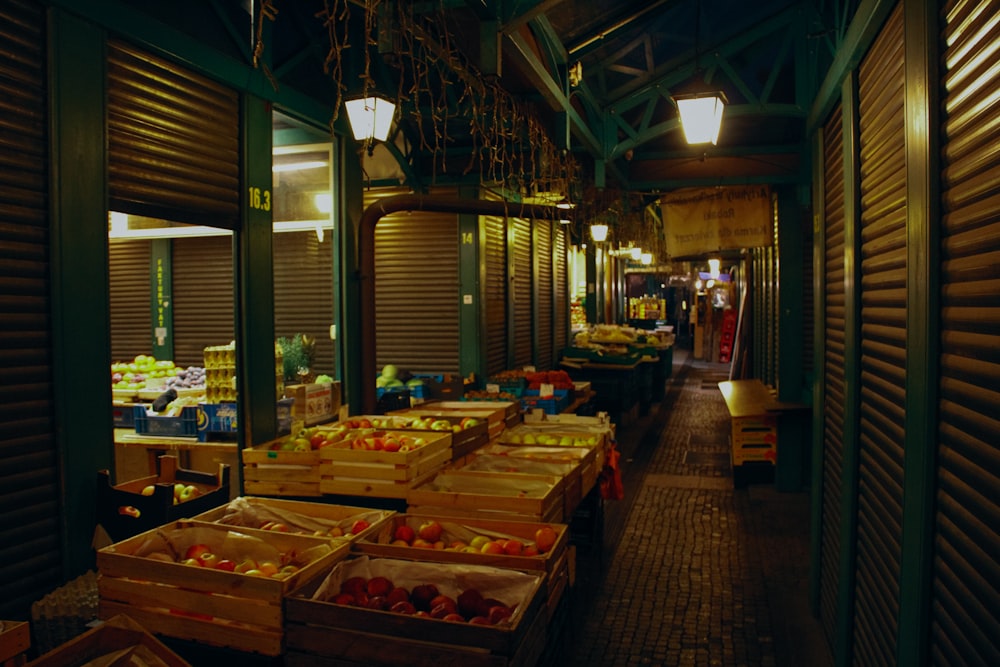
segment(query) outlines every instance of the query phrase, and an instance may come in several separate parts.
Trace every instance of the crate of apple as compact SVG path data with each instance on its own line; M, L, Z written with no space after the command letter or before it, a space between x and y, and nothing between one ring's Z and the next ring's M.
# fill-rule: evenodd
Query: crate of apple
M344 659L343 651L349 648L356 658L369 650L418 651L427 649L429 641L438 644L433 650L448 664L466 664L455 651L466 657L470 652L486 650L497 655L511 656L516 654L525 636L545 614L539 614L545 603L545 574L483 565L423 562L361 555L338 563L326 576L311 580L286 597L288 650L300 650L330 658ZM346 646L344 642L331 640L331 636L351 636L351 643L365 640L354 632L361 632L374 643L369 647ZM313 628L312 632L299 632L298 624Z
M568 541L568 533L566 524L545 524L494 519L458 519L410 514L397 514L380 526L377 532L356 542L355 550L375 556L398 557L441 562L470 563L551 572L559 567Z

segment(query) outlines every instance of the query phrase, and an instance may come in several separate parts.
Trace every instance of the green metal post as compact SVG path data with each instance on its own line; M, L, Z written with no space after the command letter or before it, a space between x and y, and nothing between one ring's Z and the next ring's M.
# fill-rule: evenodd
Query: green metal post
M459 260L460 304L459 308L460 370L461 374L466 377L473 373L478 377L485 375L485 354L482 318L484 298L481 288L484 282L485 265L480 261L481 246L484 242L483 236L480 232L479 216L471 214L460 214L458 218L459 224Z
M49 102L51 166L50 177L50 230L51 262L53 385L57 447L61 457L62 485L61 509L64 576L69 579L93 567L95 556L92 545L96 520L96 496L97 470L113 468L113 432L109 408L112 399L110 383L94 381L107 376L111 361L110 334L107 186L104 89L105 72L104 31L68 13L53 9L49 15L48 32L50 80Z

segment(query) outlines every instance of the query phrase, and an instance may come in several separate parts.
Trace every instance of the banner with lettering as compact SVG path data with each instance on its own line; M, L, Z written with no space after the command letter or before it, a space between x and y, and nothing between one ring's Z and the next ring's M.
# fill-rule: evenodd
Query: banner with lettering
M734 186L707 188L687 188L661 195L660 202L667 251L670 257L684 257L702 255L723 250L769 246L773 244L773 218L769 186Z

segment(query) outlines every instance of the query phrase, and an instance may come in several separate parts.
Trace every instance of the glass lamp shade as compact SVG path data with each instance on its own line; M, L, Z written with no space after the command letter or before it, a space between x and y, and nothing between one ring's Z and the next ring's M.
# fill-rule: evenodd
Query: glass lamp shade
M373 96L344 101L349 120L355 139L359 141L386 141L392 124L395 111L395 104L385 99Z
M592 224L590 227L590 232L592 237L595 242L602 242L607 239L608 231L608 225L604 224Z
M707 143L716 144L720 131L723 113L726 102L725 94L719 92L680 96L675 96L675 100L686 139L689 144L700 144Z

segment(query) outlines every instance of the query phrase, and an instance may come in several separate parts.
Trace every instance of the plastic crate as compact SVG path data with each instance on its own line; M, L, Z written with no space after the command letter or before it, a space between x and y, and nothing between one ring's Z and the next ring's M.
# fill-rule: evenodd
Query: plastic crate
M118 428L133 429L135 425L135 414L134 410L135 404L131 403L121 403L113 402L112 407L113 428Z
M146 405L138 405L133 408L136 433L142 435L152 435L170 437L198 437L198 422L199 408L195 406L188 406L183 408L180 416L173 417L148 415Z
M516 377L512 378L490 378L486 384L497 385L500 391L510 394L518 398L522 397L527 387L527 382L525 377Z
M395 388L390 390L380 389L381 393L377 393L378 413L385 414L394 410L399 410L411 407L410 398L410 391L407 389L401 389Z
M539 390L535 390L527 389L521 397L522 408L526 411L534 409L541 409L548 414L558 414L568 407L570 402L569 391L565 390L555 389L553 397L539 397Z

